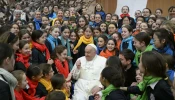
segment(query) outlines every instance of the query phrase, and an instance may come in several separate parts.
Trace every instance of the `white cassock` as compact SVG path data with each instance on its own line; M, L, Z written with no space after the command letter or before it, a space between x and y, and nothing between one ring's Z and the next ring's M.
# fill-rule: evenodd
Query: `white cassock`
M82 57L77 60L80 60L81 64L81 69L79 69L81 70L77 69L76 63L74 66L71 72L73 74L73 78L77 80L77 82L75 83L73 99L71 100L88 100L89 96L93 94L91 94L91 89L95 86L103 87L102 86L100 82L100 78L101 72L104 68L106 64L106 58L96 55L93 59L94 60L88 61L86 60L85 56Z

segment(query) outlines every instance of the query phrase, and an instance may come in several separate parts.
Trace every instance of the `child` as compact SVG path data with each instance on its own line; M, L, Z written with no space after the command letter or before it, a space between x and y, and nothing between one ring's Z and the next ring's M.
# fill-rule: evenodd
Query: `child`
M102 22L102 19L100 14L95 14L95 20L92 26L94 28L95 27L99 27L101 22Z
M136 68L133 63L134 57L135 56L133 52L131 50L127 49L124 50L119 52L119 58L122 64L122 66L124 70L125 82L124 86L130 86L132 82L133 82L137 81L135 79L136 74L135 76L135 70Z
M106 15L105 22L108 26L111 22L112 13L111 15L111 13L107 13Z
M97 38L101 35L101 29L98 27L94 27L96 28L93 28L94 37L94 41L97 43L98 42Z
M51 79L51 81L54 91L60 91L64 93L66 97L66 99L64 100L69 100L68 97L69 99L70 93L70 87L66 86L66 80L65 80L63 75L61 74L55 74Z
M12 24L11 27L10 32L16 35L18 35L20 28L18 24Z
M90 16L89 25L89 26L93 27L92 26L95 20L95 14L91 14Z
M26 76L24 72L21 70L16 70L12 72L12 75L17 79L18 83L18 84L15 88L14 93L15 91L15 99L18 100L37 100L37 98L33 96L28 95L23 89L25 89L27 85L28 81L26 80Z
M108 32L109 38L111 38L113 33L116 33L117 31L117 25L114 23L110 23L108 27Z
M78 28L77 32L79 39L82 35L83 37L84 29L83 28Z
M119 18L118 15L115 14L113 15L112 15L111 19L111 23L119 24L118 23ZM109 25L109 24L108 23L108 25Z
M77 27L80 28L84 28L88 23L85 17L83 16L79 16L77 20L78 24Z
M99 4L98 3L95 7L94 14L100 14L101 17L104 22L105 20L106 15L105 12L103 11L103 7Z
M17 53L16 54L15 69L16 70L23 70L25 73L30 65L29 62L29 61L31 54L31 50L28 42L24 40L21 40L19 43L19 49Z
M45 42L45 44L48 49L51 55L52 52L55 48L57 46L60 44L61 44L61 42L59 38L58 37L60 34L60 29L58 27L54 26L52 26L50 30L50 33Z
M42 18L42 25L47 26L45 25L49 25L50 22L49 21L48 17L44 16Z
M140 31L142 31L148 28L148 24L146 22L142 22L140 25Z
M62 33L60 37L59 37L61 41L61 44L67 48L67 58L69 62L68 61L69 65L69 67L71 70L73 66L71 54L71 47L69 42L70 30L68 26L64 26L62 27L61 28L61 33Z
M40 70L41 69L43 76L39 81L38 85L36 89L36 94L38 97L42 97L47 95L47 94L53 90L53 88L50 80L52 77L54 73L53 69L52 71L52 66L48 64L44 63L43 63L39 65Z
M30 32L26 29L22 29L19 31L19 35L18 35L20 40L23 40L28 41L29 45L30 45L30 49L32 49L31 37Z
M48 33L43 33L42 31L38 30L34 30L32 34L32 36L31 36L33 41L32 42L33 47L32 50L32 63L34 64L47 63L52 64L52 60L50 59L50 55L49 51L46 46L45 43L46 38L47 34Z
M102 34L106 35L109 39L109 35L107 33L107 24L103 22L100 24L100 27Z
M113 39L108 39L106 46L100 53L100 56L102 56L106 58L109 58L110 56L114 56L114 55L118 56L119 52L119 51L116 47L116 41Z
M64 20L69 20L69 16L70 14L69 10L65 10L64 13L63 21Z
M97 48L97 54L99 55L101 51L105 48L106 44L106 43L108 39L106 35L101 35L98 37Z
M116 40L116 47L119 51L120 50L120 46L122 39L122 37L120 33L117 32L112 34L112 38Z
M135 51L135 49L133 45L133 36L131 36L132 34L132 30L133 30L131 26L130 25L126 25L122 27L122 34L121 34L123 39L121 43L120 48L121 51L125 49L129 49L133 51L134 53Z
M86 26L85 29L84 35L80 37L80 38L77 44L74 48L73 52L75 53L73 54L77 54L78 57L81 57L85 55L85 50L84 52L85 47L89 44L94 44L93 38L92 29L90 26Z
M111 66L104 68L102 72L101 73L100 81L103 86L106 87L103 91L102 89L102 99L99 100L119 100L119 99L123 100L127 100L125 95L124 94L119 88L119 87L123 85L124 81L124 76L121 70L115 68Z
M61 22L59 20L55 20L55 22L53 26L60 28L61 28Z
M60 91L53 91L47 95L45 99L46 100L66 100L66 97L64 93ZM59 97L59 98L58 99L58 97Z
M137 51L136 50L135 59L136 64L138 67L140 57L142 53L148 51L152 51L153 47L154 46L150 45L150 38L149 34L148 34L144 32L142 32L138 33L137 35L135 35L133 39L134 43L133 45L134 45Z
M27 86L26 90L25 90L27 94L29 94L31 96L36 96L36 89L38 85L39 81L42 77L43 76L42 71L38 66L33 66L35 65L31 66L28 68L28 69L26 74L28 83Z
M154 44L156 51L160 52L158 53L163 53L168 54L174 57L174 50L175 46L174 45L174 40L173 35L170 31L169 33L166 29L158 29L158 30L154 32L153 38L154 40Z
M140 72L144 74L142 82L137 85L139 86L133 86L126 88L121 87L120 89L125 90L126 90L130 93L137 94L142 95L136 99L139 100L151 100L149 99L154 98L156 100L174 100L170 87L170 86L167 81L166 79L165 81L166 75L165 76L166 68L166 63L162 55L156 52L151 51L147 51L147 52L142 53L140 60L139 66Z

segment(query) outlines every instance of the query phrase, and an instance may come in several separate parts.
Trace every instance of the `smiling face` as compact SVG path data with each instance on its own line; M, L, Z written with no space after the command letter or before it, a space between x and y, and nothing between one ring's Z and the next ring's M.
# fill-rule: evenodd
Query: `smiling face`
M105 46L105 40L103 38L99 37L98 40L98 46L101 48Z
M67 49L66 49L60 54L58 54L58 59L62 62L64 62L66 60L67 56Z
M84 18L80 18L78 22L78 23L80 27L84 27L86 24L85 19Z
M140 26L140 31L144 30L148 28L148 25L145 23L141 23Z
M70 30L68 29L64 29L64 31L62 33L63 38L66 40L69 38L70 34Z
M140 83L143 79L143 75L140 71L139 69L137 70L136 71L136 79L137 83Z
M38 39L36 41L41 44L45 44L46 36L47 38L47 33L43 33L43 35Z
M21 40L25 40L29 42L31 41L31 36L27 33L23 35L21 39Z
M107 48L109 51L113 51L115 48L115 42L113 40L109 40L107 43Z
M27 42L27 44L25 44L21 50L19 50L20 53L26 56L30 55L31 51L30 46Z
M55 38L57 39L59 35L60 31L59 28L54 28L51 32L50 34Z
M128 38L131 34L128 30L127 28L123 27L122 30L122 34L121 35L123 39L124 39Z
M116 32L116 28L114 24L110 24L108 27L108 34L111 34Z

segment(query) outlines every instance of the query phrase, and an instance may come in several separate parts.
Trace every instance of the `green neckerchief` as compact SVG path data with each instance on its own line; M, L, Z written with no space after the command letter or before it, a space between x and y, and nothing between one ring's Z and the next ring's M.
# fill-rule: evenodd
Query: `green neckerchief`
M156 82L162 79L161 77L145 76L144 77L143 82L140 82L138 85L138 86L141 92L142 90L143 92L143 94L136 99L138 100L148 100L146 89L148 85L149 86L151 84Z
M114 91L115 90L120 89L115 87L111 84L104 90L102 90L102 100L105 100L106 96L110 94L110 92Z
M152 51L153 47L152 45L148 45L144 51L142 52L141 52L137 50L136 54L135 55L135 60L137 67L139 63L139 59L142 53L148 51Z

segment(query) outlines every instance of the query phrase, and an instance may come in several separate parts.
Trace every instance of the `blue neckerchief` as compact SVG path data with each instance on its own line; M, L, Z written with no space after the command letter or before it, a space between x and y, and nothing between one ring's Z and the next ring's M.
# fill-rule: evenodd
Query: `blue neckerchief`
M68 21L69 19L69 17L63 17L63 20Z
M51 43L52 51L53 51L58 44L58 42L56 38L55 38L51 35L50 34L47 38L47 40Z
M100 23L98 23L94 22L92 27L94 28L95 27L99 27L100 25Z
M89 26L91 26L92 27L94 22L93 21L89 21Z
M144 16L145 22L148 22L149 17L145 17Z
M132 42L133 40L133 36L131 36L127 38L122 40L121 43L120 48L121 52L123 50L123 46L122 48L124 42L127 42L128 44L127 50L128 49L129 49L133 51L133 53L135 53Z
M49 18L53 19L57 17L57 15L54 11L53 13L49 14Z
M100 52L106 47L99 47L97 44L97 53L99 56Z
M153 39L150 40L150 45L153 45L154 43Z
M173 50L169 47L171 46L167 45L162 49L158 49L156 50L160 53L170 54L169 55L173 56Z
M104 11L96 11L96 14L100 14L102 18L103 21L105 21L106 15Z
M67 56L70 56L71 57L71 48L70 48L70 44L68 39L66 40L62 36L60 38L61 39L61 42L63 46L67 47ZM69 60L69 68L71 70L73 68L73 63L72 63L72 60ZM66 41L66 42L65 42Z
M121 35L122 31L122 28L121 28L119 29L118 30L118 31Z
M40 28L41 20L39 20L35 18L34 19L33 21L35 22L35 26L36 30L40 30Z
M173 70L168 70L166 73L168 77L171 81L172 83L174 79L174 75L175 71Z

